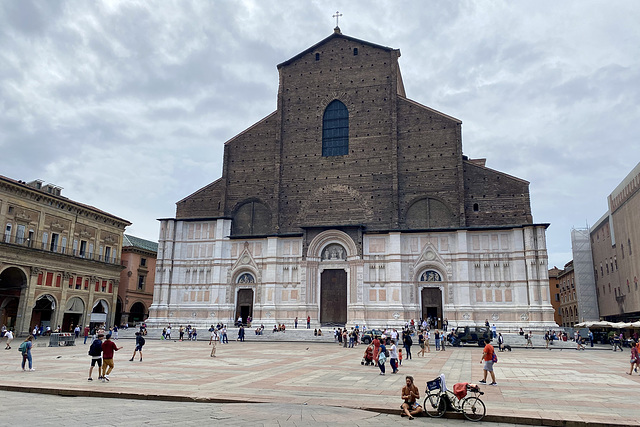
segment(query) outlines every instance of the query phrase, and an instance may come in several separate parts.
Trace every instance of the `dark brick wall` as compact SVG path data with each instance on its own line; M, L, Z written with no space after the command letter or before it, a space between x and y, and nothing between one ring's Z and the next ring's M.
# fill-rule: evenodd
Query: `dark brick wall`
M482 226L520 224L533 223L530 204L529 186L528 182L494 170L464 161L465 210L467 221L467 226ZM478 203L478 211L474 213L473 206Z
M251 200L263 203L271 213L271 233L302 232L301 227L365 225L367 230L406 229L420 222L405 220L410 207L429 206L439 217L436 222L450 227L531 223L528 182L462 160L461 121L405 98L398 66L399 51L344 37L332 37L279 66L278 110L225 144L223 178L178 202L177 218L232 216L243 203ZM325 107L335 99L341 100L349 110L349 155L322 157L322 120ZM473 203L479 203L479 212L473 212ZM438 202L418 202L427 198Z
M450 223L460 226L464 226L463 201L460 186L460 178L462 174L462 150L460 122L439 112L427 108L404 98L400 98L398 104L398 167L400 222L404 225L407 211L414 202L426 197L434 198L442 202L450 209L453 216Z

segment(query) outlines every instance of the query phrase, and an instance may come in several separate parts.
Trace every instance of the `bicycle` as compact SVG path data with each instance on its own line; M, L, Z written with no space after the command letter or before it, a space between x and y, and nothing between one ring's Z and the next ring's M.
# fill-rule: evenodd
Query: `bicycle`
M426 396L424 401L423 410L431 417L437 418L443 416L447 410L457 412L461 412L465 418L471 421L478 421L482 420L486 413L486 408L484 403L478 396L483 395L478 386L467 384L466 388L469 395L460 399L453 393L446 388L443 373L441 376L431 381L427 382Z

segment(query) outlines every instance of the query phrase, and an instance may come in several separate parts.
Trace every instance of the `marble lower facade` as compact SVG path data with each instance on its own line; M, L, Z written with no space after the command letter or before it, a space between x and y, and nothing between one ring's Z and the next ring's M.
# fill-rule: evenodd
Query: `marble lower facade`
M164 219L161 224L153 303L147 324L151 326L188 325L204 327L221 322L232 325L235 319L251 316L254 324L263 324L268 328L279 322L291 327L296 317L303 326L308 315L312 325L365 325L369 327L400 327L407 321L430 317L457 326L484 324L487 320L501 328L543 329L556 327L549 295L545 225L528 225L487 229L459 229L428 232L393 232L361 235L361 241L338 229L326 229L306 241L306 233L299 236L252 238L229 238L231 221L227 219L195 220Z

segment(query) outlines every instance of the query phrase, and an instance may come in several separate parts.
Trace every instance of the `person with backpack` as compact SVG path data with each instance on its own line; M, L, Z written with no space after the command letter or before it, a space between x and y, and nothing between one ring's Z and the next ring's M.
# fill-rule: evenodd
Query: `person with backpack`
M133 361L137 352L139 351L140 353L140 361L142 361L142 349L145 344L145 339L140 332L135 332L136 338L136 344L132 358L128 361Z
M93 381L92 374L95 365L98 364L98 373L99 375L98 380L102 380L101 369L102 371L102 340L104 337L104 333L99 333L96 338L91 344L88 353L92 358L89 373L88 381Z
M29 337L20 345L18 349L22 356L22 370L25 371L25 367L27 360L29 367L29 371L35 371L32 365L32 358L31 351L33 344L34 336L29 334Z

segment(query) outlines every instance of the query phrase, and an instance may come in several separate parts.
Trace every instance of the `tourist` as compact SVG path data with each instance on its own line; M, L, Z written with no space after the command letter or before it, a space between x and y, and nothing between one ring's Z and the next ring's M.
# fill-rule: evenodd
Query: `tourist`
M241 325L238 332L238 336L237 340L243 342L244 342L245 336L245 331L243 326Z
M210 355L210 357L216 357L215 352L216 354L216 349L218 338L219 340L218 333L215 329L214 329L211 336L210 343L209 343L212 347Z
M228 340L227 329L226 325L223 325L222 330L221 344L225 344L224 343L228 344ZM261 325L261 331L260 335L262 335L262 330L264 330L264 325Z
M398 352L396 344L396 340L392 339L389 353L390 363L392 369L392 373L395 374L398 372Z
M102 382L109 381L109 375L114 367L113 359L114 355L114 351L118 351L124 347L119 347L111 340L112 334L106 334L106 340L102 344L103 359L102 374Z
M193 341L197 341L197 329L194 327L192 330L192 337Z
M443 322L443 330L445 333L448 329L448 325L449 323L447 318L445 318Z
M86 345L87 340L90 332L90 328L88 324L84 329L84 344Z
M376 365L378 364L378 357L379 355L381 342L377 336L374 336L372 343L374 347L373 360L374 360Z
M376 359L378 367L379 367L380 371L380 375L385 375L385 363L387 358L386 353L387 352L386 347L383 343L380 343L380 347L379 352Z
M590 344L590 347L594 347L594 335L592 331L589 331L588 336ZM634 339L635 340L637 341L637 332L633 335L635 336Z
M25 371L25 365L28 360L29 371L36 371L33 367L31 351L33 347L33 343L34 337L35 336L29 335L24 342L20 345L19 350L22 356L22 370Z
M637 373L637 369L640 365L640 357L638 349L638 347L635 341L632 341L631 346L630 371L626 374L631 375L632 375L634 368L634 364L635 366L636 371Z
M6 345L5 350L7 350L11 349L11 346L10 345L13 339L14 339L13 332L12 333L11 329L7 329L4 335L6 338Z
M443 331L440 335L440 343L441 351L445 351L446 350L445 347L446 336L444 332Z
M424 331L420 330L418 332L418 344L420 348L419 353L418 351L418 356L422 355L422 357L424 357L425 345L424 335Z
M310 329L310 316L307 316L307 329Z
M75 338L76 340L79 336L80 332L80 326L78 325L76 325L75 329L74 327L74 332Z
M322 336L322 332L321 329L318 329L318 336Z
M347 348L347 344L348 336L346 328L342 331L342 339L343 347L346 348Z
M440 350L440 341L441 335L444 335L444 333L440 333L440 332L437 328L434 333L435 346L435 350L438 351ZM430 331L427 331L426 347L428 350L429 353L430 351L429 341Z
M497 329L495 324L494 323L491 327L491 330L493 338L496 339L497 337Z
M551 337L550 332L546 330L544 338L545 340L545 348L549 348L549 344Z
M179 341L183 341L184 337L184 327L181 325L180 324L179 331Z
M585 345L583 345L583 340L579 332L576 339L576 350L585 350Z
M113 335L114 340L118 340L118 326L116 325L114 325L113 330L112 337Z
M298 318L296 315L294 322L294 328L297 329L298 323Z
M211 345L215 338L216 341L218 338L217 330L211 324L211 328L209 330L210 334L210 338L209 345ZM257 331L256 334L257 336Z
M89 373L88 381L93 381L92 374L95 365L98 364L98 380L102 380L102 374L101 376L102 366L102 341L104 337L104 333L99 333L96 338L92 343L89 350L88 354L92 357Z
M503 352L504 350L504 338L500 332L498 335L498 341L499 351ZM547 342L548 344L548 341Z
M136 338L136 343L132 357L129 361L133 361L137 351L141 352L140 353L140 361L142 361L142 349L145 344L145 340L141 333L139 332L135 332Z
M317 336L318 334L317 333L317 329L314 329L314 336L318 337Z
M404 402L401 406L403 416L408 416L410 420L423 411L422 407L419 405L418 400L420 398L420 394L412 376L406 376L406 385L402 389L401 395Z
M526 344L525 348L528 348L530 345L532 349L534 348L532 342L532 337L533 335L531 330L528 334L525 334Z
M167 332L166 328L167 327L163 328L161 335L161 339L164 340L166 339L166 332Z
M485 346L483 352L481 363L485 365L483 367L484 375L483 380L480 381L481 384L486 384L487 373L490 373L492 380L491 385L497 385L494 372L493 373L494 355L494 348L490 343L490 339L485 339Z
M407 360L412 359L411 348L413 344L412 337L411 339L411 334L408 332L403 339L403 345L406 352L406 356Z

